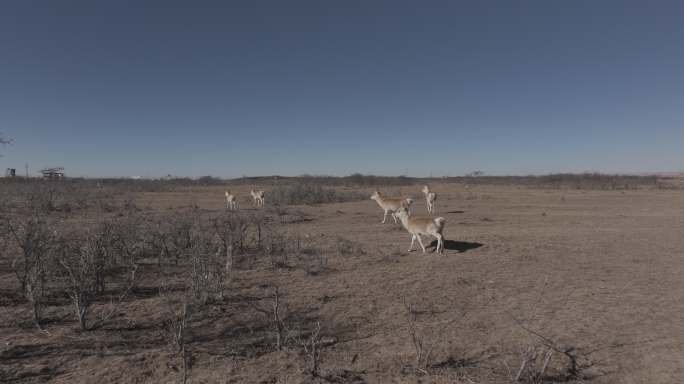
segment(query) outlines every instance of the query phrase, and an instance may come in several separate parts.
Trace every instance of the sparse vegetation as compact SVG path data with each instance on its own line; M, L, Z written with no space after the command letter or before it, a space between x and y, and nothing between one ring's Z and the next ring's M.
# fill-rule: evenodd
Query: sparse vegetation
M12 258L11 266L21 286L21 291L31 307L34 322L37 327L41 328L43 302L46 295L47 282L52 265L52 260L54 249L54 238L50 226L45 219L31 216L22 221L8 219L6 226L5 254Z
M450 177L444 181L461 183L469 185L486 185L523 186L533 188L558 189L599 190L631 190L641 188L652 188L657 187L658 176L616 175L612 175L596 173L585 173L581 174L553 174L538 176L485 176L481 174L475 174L463 177Z
M416 314L413 305L411 304L404 298L404 304L406 320L406 330L414 350L414 357L413 361L406 363L402 368L404 372L411 371L422 374L428 374L428 367L430 364L431 355L433 346L429 345L424 335L422 335L418 329L416 322Z
M226 210L223 186L185 185L179 182L164 192L138 194L133 183L106 184L68 179L63 181L0 181L0 282L0 322L11 335L0 350L0 356L7 364L0 368L0 380L11 382L56 378L64 373L83 372L72 364L75 355L98 356L98 364L119 364L105 374L120 382L117 371L162 382L210 382L209 372L222 380L272 382L287 376L293 382L389 382L403 375L402 380L542 383L589 381L617 343L611 339L565 344L545 333L516 335L517 325L502 324L495 308L518 305L520 291L535 285L518 272L520 263L549 271L563 270L540 253L527 253L534 245L521 246L519 232L508 232L513 211L532 223L529 228L550 228L562 221L562 234L580 230L587 242L586 226L599 209L586 202L592 193L533 191L521 188L464 192L462 185L439 184L440 198L465 207L443 211L457 230L445 231L447 255L439 260L403 252L403 229L380 227L376 208L368 199L370 192L316 183L288 186L281 179L273 189L283 191L282 205L272 205L277 199L268 187L266 207ZM476 314L466 321L454 308L451 300L469 303ZM424 291L423 302L403 303L393 298ZM533 197L523 206L504 195L511 191ZM571 303L552 308L572 317L565 308L587 315L578 305ZM361 202L337 207L305 206L357 199ZM584 258L566 255L570 272L574 265L587 266ZM488 246L474 251L464 245L475 238ZM639 260L618 260L622 269L641 264ZM252 184L235 192L246 201ZM544 251L558 245L553 238L545 238ZM572 327L561 322L559 334L573 333ZM31 364L48 366L44 373L32 371ZM496 271L484 277L479 272L498 264ZM619 209L630 216L627 200ZM406 188L382 188L406 194ZM189 187L187 193L165 192ZM150 195L163 202L150 204ZM117 354L126 358L118 361L110 356Z
M357 192L349 191L340 191L333 188L327 188L317 184L293 184L295 185L277 186L270 190L268 196L270 204L279 205L311 205L355 201L367 199L367 196Z

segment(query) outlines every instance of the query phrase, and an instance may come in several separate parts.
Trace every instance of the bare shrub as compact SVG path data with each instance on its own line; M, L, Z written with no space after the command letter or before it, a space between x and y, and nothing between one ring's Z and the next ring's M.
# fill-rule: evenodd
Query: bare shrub
M137 264L144 253L146 244L145 231L142 230L141 222L141 218L136 215L127 215L114 219L110 222L111 228L111 234L112 238L110 243L113 253L112 262L117 265L131 266Z
M553 337L545 335L529 327L522 321L510 315L517 325L529 335L530 340L527 346L521 349L519 366L515 371L515 376L505 360L504 363L513 381L531 384L539 384L547 382L566 382L576 380L586 380L592 377L590 371L596 366L590 355L602 350L623 347L623 343L594 349L583 352L574 345L560 342Z
M356 242L340 236L337 236L335 244L335 251L340 255L361 255L365 254L365 251L360 243Z
M40 327L43 303L46 292L46 288L54 245L54 237L49 224L43 218L30 217L22 223L15 221L7 220L6 225L13 246L7 248L6 252L13 254L12 268L21 286L22 293L30 305L34 322L39 329Z
M288 224L304 222L313 220L309 216L301 211L290 208L280 205L277 205L268 207L267 212L271 215L277 217L280 224Z
M253 225L258 232L261 233L261 219L254 219L259 216L256 216L238 212L225 212L213 219L213 226L214 232L221 241L224 250L232 249L233 255L245 253L247 245L247 231ZM257 235L257 242L260 241L260 235ZM257 224L254 225L256 220Z
M590 359L590 354L601 349L599 348L582 355L579 350L574 346L557 342L534 331L527 329L537 339L520 352L520 364L516 372L515 376L511 375L512 381L533 384L539 384L547 382L582 380L592 377L587 372L594 366L594 362Z
M188 214L180 214L175 216L170 222L170 237L166 238L171 241L171 248L175 251L170 255L174 256L174 261L177 266L181 259L187 260L188 256L194 253L194 246L196 245L198 229L197 225L199 219L196 214L193 212Z
M309 364L309 372L312 376L316 377L320 376L321 354L321 349L323 345L320 322L316 321L313 328L307 337L299 337L299 343L306 360Z
M67 292L71 300L76 317L82 330L88 330L87 318L88 313L97 290L97 281L96 277L97 263L97 255L98 251L97 247L96 240L92 238L87 238L82 245L79 240L66 242L61 245L58 260L63 272L67 287Z
M192 355L190 350L187 345L187 337L190 317L192 308L187 294L184 294L179 297L172 296L166 286L163 283L160 292L160 296L164 305L165 313L163 323L163 328L167 339L174 352L182 358L182 382L186 383L191 369Z
M543 383L545 373L549 365L550 360L552 356L553 350L549 348L544 348L539 346L531 345L521 353L521 363L515 375L511 377L513 382L523 382L533 384Z
M226 273L230 273L235 267L237 257L245 254L250 246L248 236L248 232L251 227L255 230L254 243L252 248L260 248L264 229L264 218L259 214L249 214L232 211L228 211L221 214L213 219L212 226L215 242L217 246L216 254L223 258Z
M206 304L209 300L214 299L223 298L227 269L221 253L220 248L215 251L211 249L212 245L200 240L193 245L191 252L191 261L192 265L190 281L190 287L193 298L202 304Z
M165 315L164 324L164 328L167 333L168 339L170 343L176 352L181 352L185 346L187 325L191 307L188 299L188 295L184 294L179 297L173 296L166 285L162 285L160 289L160 296L164 305Z
M288 237L280 232L272 231L265 240L265 253L269 258L272 269L288 268L289 255L291 251L292 246Z
M354 174L341 178L341 182L345 185L368 187L375 186L405 186L415 184L419 182L419 179L403 176L394 177L388 176L365 175L358 173L354 173Z
M287 327L284 320L287 309L282 297L282 292L278 286L274 286L270 298L270 302L268 306L264 307L255 304L254 307L257 311L265 315L272 327L274 334L275 342L274 342L276 350L281 350L285 347Z
M112 212L126 208L133 209L134 205L130 200L122 199L123 191L117 192L109 189L95 188L95 184L91 181L74 179L49 181L38 179L25 179L24 182L12 184L16 197L16 205L25 212L33 214L65 214L87 210L98 210L104 212Z
M406 313L406 318L407 332L413 347L415 356L413 362L406 364L401 368L405 371L409 371L418 372L424 374L428 374L427 370L430 362L432 347L426 343L424 336L420 333L416 324L416 314L412 305L404 299L404 305Z
M518 185L536 188L567 189L598 190L631 190L641 188L646 188L657 187L658 181L658 176L616 175L593 173L583 173L581 174L553 174L538 176L481 176L449 177L444 180L448 182L455 182L473 185Z
M318 275L322 273L327 270L328 266L328 259L322 250L316 247L307 247L301 249L298 256L299 266L309 275Z
M61 271L61 277L73 306L74 312L81 330L86 330L96 328L102 324L114 314L116 308L126 297L137 283L137 274L138 264L130 261L126 264L117 265L116 272L123 272L123 279L122 286L116 297L112 296L109 305L104 307L99 313L98 320L90 324L89 317L94 300L97 295L104 293L105 277L117 258L115 252L113 232L111 223L104 222L91 231L84 233L79 229L69 231L65 230L59 233L58 246L56 252L57 262Z
M108 268L112 267L114 263L114 244L113 227L110 222L103 222L99 224L88 238L87 252L91 253L94 272L94 277L95 293L104 293L106 287L105 276Z
M59 192L55 185L51 185L43 183L37 183L27 189L23 195L25 200L25 206L28 211L34 214L48 214L57 210L58 203L57 201Z
M271 203L275 205L309 205L355 201L367 199L366 195L353 191L341 191L331 188L326 188L316 184L303 184L299 183L294 185L277 186L268 192L268 198Z
M150 245L152 254L157 256L157 263L160 268L165 263L171 263L178 265L180 261L189 259L199 231L198 226L199 218L197 212L189 212L191 213L176 214L165 216L151 224L149 244Z

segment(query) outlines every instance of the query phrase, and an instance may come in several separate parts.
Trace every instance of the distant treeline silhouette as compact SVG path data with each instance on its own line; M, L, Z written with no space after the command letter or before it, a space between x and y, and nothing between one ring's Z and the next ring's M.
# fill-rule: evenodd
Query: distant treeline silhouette
M619 190L653 187L660 187L659 182L660 177L653 175L615 175L595 173L572 174L568 173L533 176L500 176L472 175L466 176L422 178L418 177L365 175L358 173L342 177L310 175L292 176L246 176L238 178L226 179L210 176L203 176L198 178L180 177L169 177L154 179L112 178L67 178L58 182L70 184L95 184L101 187L120 187L132 191L168 191L177 187L247 185L278 186L302 184L308 185L350 187L360 188L404 186L437 183L458 183L468 185L500 185L521 186L537 188ZM48 182L38 178L29 179L16 178L12 179L1 179L6 183Z

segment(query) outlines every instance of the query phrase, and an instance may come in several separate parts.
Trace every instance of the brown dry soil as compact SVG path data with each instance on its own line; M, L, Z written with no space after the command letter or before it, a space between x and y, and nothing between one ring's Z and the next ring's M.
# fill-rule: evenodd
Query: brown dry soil
M684 192L675 190L584 191L444 184L432 186L438 195L437 214L446 218L446 254L407 252L411 237L397 224L380 224L382 213L373 200L295 208L311 219L289 225L289 230L323 246L332 246L340 236L361 244L364 254L327 253L327 269L314 275L295 268L272 271L261 263L244 263L231 276L225 300L209 304L191 317L188 349L193 352L189 383L283 383L316 382L359 383L511 383L529 346L554 345L545 382L636 383L676 383L684 381ZM152 383L181 382L180 361L161 334L162 307L153 281L145 281L107 327L82 333L66 308L54 308L44 333L31 326L29 310L20 297L16 279L6 266L0 273L0 376L5 382L108 383ZM283 292L287 326L294 328L319 322L323 336L320 378L306 374L307 359L294 344L283 351L274 351L266 319L244 303L250 297L265 295L267 284L277 284ZM194 205L210 210L223 210L223 188L197 188L183 192L139 194L137 203L150 209L171 210ZM408 329L407 304L411 305L416 337L430 353L422 369L414 369L416 350ZM426 213L419 186L383 189L389 193L411 194L417 198L414 214ZM558 351L572 348L581 364L577 378L567 378L568 359ZM236 188L243 209L251 209L247 188Z

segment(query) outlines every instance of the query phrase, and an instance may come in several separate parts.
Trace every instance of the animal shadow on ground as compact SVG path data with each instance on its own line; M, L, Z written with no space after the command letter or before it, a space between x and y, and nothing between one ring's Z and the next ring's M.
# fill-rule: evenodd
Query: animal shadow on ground
M449 240L444 240L444 246L445 250L454 250L462 253L472 249L475 249L483 246L484 244L476 242L464 242ZM433 240L427 248L436 248L437 244L437 240Z

